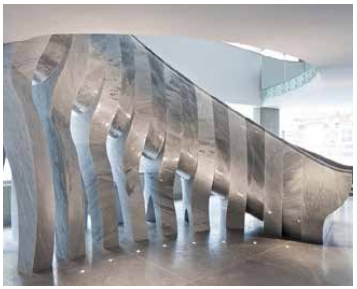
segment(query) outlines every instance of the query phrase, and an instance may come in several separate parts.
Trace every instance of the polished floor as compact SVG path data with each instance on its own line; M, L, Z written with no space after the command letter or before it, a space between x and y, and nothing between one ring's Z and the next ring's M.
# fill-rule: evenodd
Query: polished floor
M63 261L54 261L53 269L29 276L23 276L17 273L17 250L10 229L4 229L3 260L3 285L193 285L353 285L353 241L352 196L348 199L342 207L328 218L325 225L324 246L271 238L264 236L261 222L247 215L245 234L237 232L233 233L220 230L225 209L219 198L211 197L211 233L191 235L187 225L179 218L179 231L177 240L163 240L158 237L154 224L147 224L150 228L150 242L135 245L121 238L121 249L115 252L102 251L94 249L89 250L86 258L77 262ZM176 202L177 211L181 211L181 203ZM88 236L87 243L91 249L91 241Z

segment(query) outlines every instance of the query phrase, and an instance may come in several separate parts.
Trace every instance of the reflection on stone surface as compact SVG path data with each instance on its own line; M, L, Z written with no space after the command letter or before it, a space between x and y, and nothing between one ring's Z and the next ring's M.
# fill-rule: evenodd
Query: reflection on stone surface
M5 147L14 175L19 207L19 269L27 273L50 267L53 248L53 232L56 232L57 258L73 260L89 253L85 238L85 219L90 214L92 249L119 251L119 244L124 248L136 248L134 241L145 241L155 235L158 241L164 236L180 238L179 222L188 221L190 234L213 230L210 200L212 193L221 200L214 205L220 210L220 219L225 220L218 228L244 229L245 211L263 221L265 234L274 237L287 237L300 241L322 243L324 220L344 203L351 189L352 168L331 161L290 144L266 131L205 92L172 68L132 36L112 35L55 35L6 45L4 49L4 138ZM173 194L175 178L181 178L183 202L179 210L175 208ZM222 263L212 264L212 268L230 266L229 257ZM141 248L139 254L144 255L147 251ZM255 241L258 249L261 241Z
M226 232L221 222L225 219L219 204L224 200L214 196L210 201L211 232L196 234L192 234L183 221L183 215L178 215L178 237L174 240L161 240L155 226L149 226L149 243L128 243L120 236L121 249L109 251L91 251L92 247L88 245L86 259L75 261L54 261L53 274L49 269L29 276L18 275L16 268L16 260L17 248L10 239L12 234L8 228L4 230L4 285L133 285L294 285L352 285L353 268L352 245L352 198L348 199L342 207L327 219L328 230L324 230L324 245L317 245L265 237L261 222L249 215L245 217L246 232ZM182 201L175 201L176 212L182 211ZM87 237L87 245L92 235L89 231ZM119 226L120 233L125 228Z

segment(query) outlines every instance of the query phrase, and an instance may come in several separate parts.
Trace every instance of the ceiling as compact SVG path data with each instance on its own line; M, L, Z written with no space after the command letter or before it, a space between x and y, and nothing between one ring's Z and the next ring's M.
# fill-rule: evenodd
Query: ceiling
M4 43L22 40L41 35L59 33L115 33L145 35L174 35L241 43L274 50L292 55L318 66L341 65L352 65L353 51L353 5L4 5Z

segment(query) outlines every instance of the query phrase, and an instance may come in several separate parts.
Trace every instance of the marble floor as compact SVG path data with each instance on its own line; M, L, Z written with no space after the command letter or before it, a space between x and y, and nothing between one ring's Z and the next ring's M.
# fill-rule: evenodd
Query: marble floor
M150 241L145 243L133 244L121 237L121 249L114 252L102 251L95 248L88 250L86 259L76 261L54 261L53 269L29 276L23 276L17 273L17 249L12 237L11 229L4 229L3 254L3 285L168 285L353 285L353 218L353 196L345 202L344 206L329 217L325 225L324 246L316 245L278 239L272 239L264 236L261 222L247 215L245 234L220 230L225 209L220 199L213 197L211 201L211 233L192 235L182 219L179 219L178 238L174 240L163 240L158 237L154 224L148 224ZM177 201L176 206L177 211L181 211L181 204ZM92 248L89 236L87 240L88 248ZM120 227L119 234L124 230Z

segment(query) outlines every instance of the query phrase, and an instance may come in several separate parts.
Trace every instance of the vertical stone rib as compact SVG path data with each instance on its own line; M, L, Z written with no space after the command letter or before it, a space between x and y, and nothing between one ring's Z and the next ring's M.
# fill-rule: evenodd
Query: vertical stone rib
M229 121L228 108L222 104L216 101L213 101L214 132L215 134L215 148L214 171L214 175L213 179L212 192L217 195L225 199L228 199L230 182L230 140ZM223 202L225 206L226 202ZM229 211L232 213L232 210Z
M121 92L119 95L118 104L116 114L112 124L107 142L107 152L112 168L112 172L117 188L119 201L117 211L121 212L124 224L125 235L131 235L130 220L130 211L127 206L128 202L128 194L126 190L126 177L123 166L123 162L125 151L125 143L131 124L134 109L135 77L134 46L133 42L129 36L119 36L119 42L121 54Z
M120 41L119 37L96 35L91 37L91 43L96 53L102 55L100 60L104 70L104 79L103 88L98 103L91 120L89 143L96 175L96 184L100 202L103 232L103 244L104 248L109 249L114 248L119 246L118 235L118 225L119 221L117 207L118 195L115 189L115 185L107 150L107 138L111 127L118 109L121 90L121 60Z
M177 225L173 193L175 175L178 164L183 134L182 119L182 99L180 83L180 78L174 73L166 69L165 72L165 90L167 106L166 114L167 130L163 159L159 169L158 180L158 200L161 213L160 224L162 232L164 236L176 236L177 232Z
M150 125L148 133L146 137L141 165L140 172L144 174L144 194L146 206L147 221L155 222L157 218L160 219L160 210L158 204L158 173L162 158L166 134L166 105L164 71L164 65L154 56L151 53L147 52L150 66L151 78L151 87L152 91L147 93L152 94L152 115L150 121ZM145 51L144 47L141 48Z
M195 232L207 231L210 229L209 218L209 201L213 182L214 170L215 144L213 110L212 99L206 95L201 90L196 89L198 120L198 145L199 147L198 152L197 169L193 179L191 195L191 209L191 213L190 220L192 220L191 224Z
M228 108L222 104L217 102L218 101L213 101L214 132L215 134L215 160L214 177L213 181L212 190L214 193L226 198L229 192L229 184L230 178L229 174L230 166L230 151L229 146L230 136L229 125Z
M303 199L303 193L305 184L304 177L303 157L298 153L291 149L289 149L283 153L283 184L282 225L283 236L289 236L297 240L301 240L301 229L302 213L304 204Z
M61 158L59 145L54 126L51 119L51 107L53 95L53 90L56 85L64 64L66 62L72 41L72 36L68 35L52 35L47 45L37 64L33 77L32 85L33 99L40 119L45 129L47 144L49 152L51 164L51 169L55 194L56 217L55 222L56 249L59 256L64 256L67 246L67 232L68 228L66 219L65 208L65 185L63 177L64 173L60 158Z
M282 229L283 211L282 207L283 201L283 160L284 152L286 149L286 145L270 135L265 133L265 196L264 219L264 232L268 235L276 237L282 237Z
M50 268L52 264L54 229L54 191L52 183L51 168L45 136L45 131L36 110L32 97L32 84L33 74L38 60L48 41L48 37L39 37L26 42L21 42L4 46L4 142L14 181L16 187L19 217L19 243L18 268L20 272L30 274L34 271Z
M306 189L303 195L303 200L305 207L305 211L302 217L302 240L310 242L318 242L322 241L322 233L323 223L324 219L317 218L317 217L313 215L320 214L319 210L323 207L324 202L323 197L323 173L320 169L318 164L313 162L309 159L305 158L304 161L304 179L306 183Z
M166 131L166 118L165 120L166 112L165 83L164 76L164 69L163 65L156 57L149 53L147 53L149 61L151 76L151 87L152 91L147 92L152 95L152 113L149 131L145 141L144 154L146 157L152 160L156 159L162 151L165 139Z
M99 197L96 185L96 175L90 150L89 145L90 122L103 86L104 80L104 70L96 64L90 56L89 63L85 78L76 98L76 102L71 117L71 132L74 143L76 147L77 154L86 197L87 211L91 221L92 246L96 246L102 241L102 232L101 213L98 196Z
M87 63L88 51L88 45L84 36L79 35L73 37L72 45L67 60L59 77L53 93L53 100L51 110L52 121L54 125L60 150L61 161L63 168L63 178L65 185L65 194L62 213L65 214L65 221L68 229L60 233L64 234L67 242L67 248L59 248L59 252L64 255L58 256L62 258L74 259L84 255L85 251L85 246L84 237L85 229L84 220L85 216L84 205L84 194L81 182L81 178L77 154L70 130L70 124L72 109L81 84L82 84Z
M248 171L247 154L246 121L244 117L238 115L229 109L229 120L230 138L229 142L230 156L230 172L229 177L230 181L229 186L229 190L226 225L228 229L244 229L245 214L247 197L248 183L247 185L248 175Z
M182 78L181 83L181 91L183 110L182 116L183 130L183 136L177 171L181 179L181 185L183 197L184 211L185 219L191 222L192 220L187 219L191 217L188 211L190 211L192 183L197 168L198 154L198 113L196 92L194 86L186 80Z
M247 208L246 206L247 212L248 212L260 219L263 220L264 216L265 188L265 138L264 136L265 132L264 130L248 121L246 122L247 128L246 132L247 134L247 145L248 167Z
M135 77L134 102L134 115L132 120L131 127L125 142L125 153L123 163L124 171L126 175L126 190L128 194L127 202L130 218L130 225L132 238L136 241L147 239L147 231L145 217L145 205L142 188L140 182L140 175L139 170L141 157L144 150L145 142L149 130L152 113L152 102L150 92L152 91L151 86L151 78L149 61L145 50L138 49L135 44L134 48ZM133 41L128 38L127 41Z

